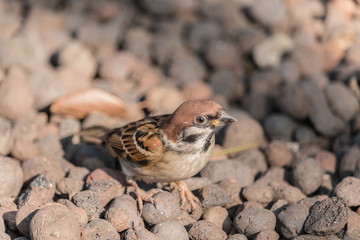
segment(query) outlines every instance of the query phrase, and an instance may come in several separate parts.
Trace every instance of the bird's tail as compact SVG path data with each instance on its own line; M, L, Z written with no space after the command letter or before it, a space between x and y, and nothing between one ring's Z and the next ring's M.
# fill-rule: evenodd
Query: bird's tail
M104 141L106 136L111 130L107 128L99 126L95 126L85 129L81 130L79 133L79 135L82 141L89 143L98 144L104 144Z

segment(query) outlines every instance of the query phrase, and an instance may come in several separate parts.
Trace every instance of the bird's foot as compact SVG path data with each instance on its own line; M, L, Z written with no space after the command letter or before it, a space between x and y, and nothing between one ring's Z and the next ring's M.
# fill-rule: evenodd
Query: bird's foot
M161 189L152 189L148 191L145 191L138 186L135 180L128 180L129 184L134 187L136 196L137 197L137 201L140 214L141 215L143 208L143 202L149 202L155 205L156 206L155 202L153 198L154 195L162 191Z
M184 181L180 181L176 182L173 182L170 184L171 188L176 189L178 189L180 193L181 204L181 208L184 209L187 201L190 205L191 207L191 212L193 212L198 209L201 208L201 203L199 199L191 192L187 185Z

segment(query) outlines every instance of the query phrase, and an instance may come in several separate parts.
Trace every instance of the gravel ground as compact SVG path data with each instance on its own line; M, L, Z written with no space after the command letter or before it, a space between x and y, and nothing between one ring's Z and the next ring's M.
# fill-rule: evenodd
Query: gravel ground
M0 0L0 214L0 239L58 239L180 240L311 239L360 239L360 114L359 110L360 44L360 3L356 0L183 0L79 0L75 1L61 0ZM214 99L239 120L218 134L215 152L256 142L263 142L259 147L240 152L216 155L200 173L186 181L201 202L203 208L191 213L181 208L179 193L165 185L139 183L145 190L161 186L163 190L154 196L156 205L145 203L142 215L138 211L132 188L127 186L117 163L103 147L80 142L76 133L91 126L117 127L151 114L170 113L188 99Z

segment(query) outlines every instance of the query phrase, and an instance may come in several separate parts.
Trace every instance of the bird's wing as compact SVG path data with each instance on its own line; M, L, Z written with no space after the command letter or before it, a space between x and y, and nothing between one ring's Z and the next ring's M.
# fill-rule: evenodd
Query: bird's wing
M159 131L159 120L166 117L168 115L162 115L164 116L149 117L139 121L131 123L123 127L116 129L106 135L105 139L105 143L108 148L113 155L116 156L118 155L124 159L130 161L139 165L147 165L160 159L163 148L163 144L160 138Z

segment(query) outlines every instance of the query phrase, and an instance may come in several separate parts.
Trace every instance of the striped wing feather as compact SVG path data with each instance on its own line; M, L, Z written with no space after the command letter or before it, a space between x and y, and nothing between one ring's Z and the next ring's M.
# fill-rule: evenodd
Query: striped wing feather
M157 161L160 157L163 150L163 144L160 138L159 134L159 130L158 121L160 117L166 117L164 116L157 116L159 117L146 118L140 121L131 123L123 127L115 129L106 136L105 141L106 145L110 151L114 156L118 155L127 160L140 165L147 165Z

